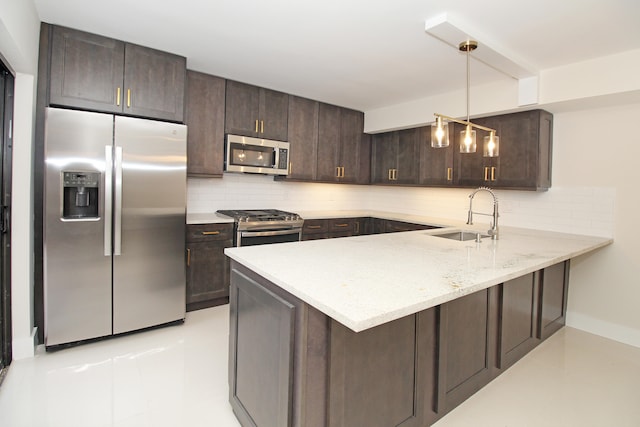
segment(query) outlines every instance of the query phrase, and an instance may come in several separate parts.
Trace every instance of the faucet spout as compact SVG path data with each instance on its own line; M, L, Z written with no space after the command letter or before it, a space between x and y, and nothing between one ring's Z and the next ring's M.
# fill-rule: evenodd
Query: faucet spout
M498 219L499 215L498 210L498 199L494 192L490 188L486 187L479 187L470 194L469 197L470 200L469 207L467 224L472 225L473 223L473 214L491 216L492 220L490 224L490 228L487 233L492 237L493 240L497 240L499 235L498 224ZM492 196L493 200L493 211L491 214L480 212L473 212L473 200L476 194L481 191L488 192Z

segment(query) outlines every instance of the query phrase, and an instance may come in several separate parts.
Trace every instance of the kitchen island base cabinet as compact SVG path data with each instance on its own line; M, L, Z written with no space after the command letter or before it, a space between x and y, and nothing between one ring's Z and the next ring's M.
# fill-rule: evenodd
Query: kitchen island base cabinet
M278 426L332 427L369 426L374 427L431 425L488 383L563 325L566 300L568 261L560 263L396 320L356 333L238 263L232 260L229 378L231 404L242 426Z

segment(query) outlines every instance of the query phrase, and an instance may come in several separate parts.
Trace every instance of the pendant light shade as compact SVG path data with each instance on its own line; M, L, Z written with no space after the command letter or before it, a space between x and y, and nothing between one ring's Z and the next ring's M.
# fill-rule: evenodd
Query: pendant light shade
M476 140L476 131L472 129L472 125L467 125L465 129L460 132L460 139L459 144L461 153L475 153L477 145Z
M489 136L484 136L484 144L483 153L484 157L499 157L499 137L495 135L495 131L491 131Z
M435 125L431 125L431 147L436 148L443 148L449 146L449 127L447 121L441 116L437 116Z

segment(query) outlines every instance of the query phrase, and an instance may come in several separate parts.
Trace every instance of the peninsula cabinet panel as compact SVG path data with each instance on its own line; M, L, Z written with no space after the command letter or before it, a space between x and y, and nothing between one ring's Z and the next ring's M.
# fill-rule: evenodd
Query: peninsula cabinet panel
M222 304L227 303L229 294L229 272L230 264L229 260L224 254L224 249L233 246L233 224L203 224L201 225L187 225L187 268L186 293L187 311L191 311Z
M471 294L446 303L440 306L439 338L439 392L437 404L438 412L443 414L448 412L479 390L491 380L495 373L497 322L497 293L495 287Z
M288 111L289 96L284 93L234 81L227 80L225 129L226 133L236 134L246 136L284 141L288 139L287 135Z
M540 287L541 300L540 309L540 322L539 333L542 340L546 339L565 325L566 317L567 302L569 278L569 260L546 268L542 271L542 275Z
M294 96L289 96L288 136L290 145L289 168L289 174L284 180L297 180L312 181L316 179L317 175L318 122L319 106L319 102Z
M428 311L399 319L359 333L355 333L335 321L331 321L329 379L329 425L342 427L357 426L386 427L391 426L423 426L423 418L435 418L432 406L436 395L435 378L435 308Z
M52 26L50 89L50 104L103 112L116 113L179 122L183 122L186 67L186 58L168 53L59 26Z
M535 272L509 281L499 286L501 304L499 358L498 365L499 369L506 369L535 347L539 342L537 335L538 326L539 282L540 272Z
M187 147L187 172L188 176L222 177L224 160L224 115L225 93L225 79L189 70L187 74L187 93L185 117L185 122L188 126Z
M234 269L232 273L230 328L230 365L229 372L230 400L234 412L243 426L292 426L292 394L294 377L294 334L295 306L274 293L251 278Z

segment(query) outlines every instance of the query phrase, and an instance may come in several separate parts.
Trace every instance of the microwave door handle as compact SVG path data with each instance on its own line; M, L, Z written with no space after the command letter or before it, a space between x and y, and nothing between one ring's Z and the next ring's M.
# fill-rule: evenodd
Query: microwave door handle
M276 148L274 148L272 152L272 167L274 167L275 168L278 163L277 162L277 157L278 149Z

